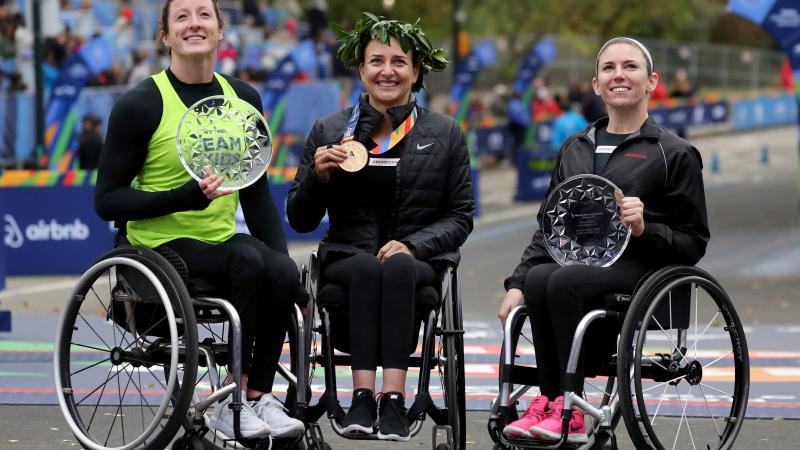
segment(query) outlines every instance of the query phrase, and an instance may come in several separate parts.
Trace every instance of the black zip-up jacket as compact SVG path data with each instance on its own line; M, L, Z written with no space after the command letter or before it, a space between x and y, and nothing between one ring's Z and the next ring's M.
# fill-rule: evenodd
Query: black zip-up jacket
M639 197L644 205L645 230L640 237L632 237L621 258L638 260L654 268L674 264L696 264L705 253L710 236L708 225L700 154L692 145L649 118L640 129L626 138L612 153L603 172L599 174L616 184L626 196ZM593 173L596 129L607 127L608 118L603 118L567 139L560 149L547 195L561 182L574 175ZM513 288L522 289L526 273L533 265L554 262L545 248L540 227L534 234L530 244L523 253L520 263L504 284L506 290ZM541 223L544 207L540 207L537 219Z
M418 106L417 121L409 134L397 144L401 154L396 170L395 196L386 200L394 203L387 239L403 242L419 260L457 264L459 259L458 249L465 241L473 227L474 206L469 158L463 133L454 119ZM363 251L374 255L385 242L381 242L375 215L360 199L370 186L354 187L343 178L353 175L341 170L334 170L328 183L322 182L314 172L314 155L317 147L340 142L352 112L352 106L318 119L307 138L303 156L287 200L287 213L290 225L299 232L310 232L318 226L327 211L329 219L329 228L320 246L320 256L324 262L327 252L351 254ZM382 114L369 105L365 95L360 98L361 113L354 138L370 149L374 144L369 136L383 118ZM393 129L403 122L416 104L412 103L387 110Z

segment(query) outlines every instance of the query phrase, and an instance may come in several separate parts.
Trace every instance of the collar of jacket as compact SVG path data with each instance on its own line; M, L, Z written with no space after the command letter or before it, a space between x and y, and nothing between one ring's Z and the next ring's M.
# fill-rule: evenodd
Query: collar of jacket
M356 135L356 139L361 142L367 142L376 126L378 126L384 117L382 113L373 108L369 103L367 94L362 94L359 99L360 115L357 127ZM387 112L391 121L391 128L395 129L406 119L416 105L416 100L412 97L411 101L404 105L388 108Z
M646 138L658 138L660 135L660 131L657 123L652 117L648 117L640 129L630 134L625 140L633 139L639 137ZM596 141L595 137L597 129L606 128L608 124L609 118L607 117L603 117L594 122L586 131L584 135L593 145Z

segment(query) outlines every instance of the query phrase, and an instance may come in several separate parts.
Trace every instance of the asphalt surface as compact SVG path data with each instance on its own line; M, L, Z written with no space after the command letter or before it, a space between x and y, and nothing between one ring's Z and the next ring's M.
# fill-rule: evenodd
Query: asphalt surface
M729 293L746 327L751 351L800 352L800 231L798 221L797 131L794 126L753 132L692 139L706 160L705 178L712 239L706 256L699 265L715 276ZM481 219L463 249L461 272L465 320L491 329L503 293L501 283L517 262L534 229L536 203L513 203L515 175L511 169L492 169L481 175ZM44 449L79 448L67 428L59 409L52 405L38 405L32 400L25 404L0 404L0 449ZM9 279L7 291L0 294L3 309L11 309L16 317L39 318L56 317L74 277L14 277ZM772 410L746 421L734 448L795 449L800 441L800 422L786 417L798 417L796 407ZM431 448L431 430L429 424L408 444L345 440L336 436L324 422L322 432L333 448ZM750 411L763 411L758 403L782 396L791 404L799 404L800 383L775 382L751 389ZM469 412L467 432L468 448L491 449L492 444L486 432L487 410L474 404ZM312 244L294 241L289 247L298 263L304 262ZM633 448L621 424L617 429L620 448ZM0 359L0 375L20 369L18 364ZM4 391L13 388L0 376L0 399ZM493 341L497 335L489 330L481 342ZM719 171L713 172L709 160L717 158ZM768 148L768 160L764 161L762 148ZM800 361L793 360L794 367L800 366Z

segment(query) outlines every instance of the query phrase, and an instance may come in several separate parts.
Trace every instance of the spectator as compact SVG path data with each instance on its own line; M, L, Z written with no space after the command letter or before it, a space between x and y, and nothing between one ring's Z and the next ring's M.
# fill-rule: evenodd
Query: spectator
M581 82L581 88L583 95L581 103L582 105L582 112L584 117L588 122L593 123L601 118L606 117L607 113L606 112L605 105L601 98L597 95L594 92L589 86L588 82Z
M588 126L588 122L581 114L581 103L573 103L564 109L564 113L554 121L551 138L551 149L555 151L559 150L562 144L566 141L568 137L582 130Z
M687 72L683 69L678 69L676 72L671 93L670 92L671 97L685 99L690 103L694 103L696 100L697 89L693 82L689 78Z
M101 120L92 114L85 114L82 119L82 129L78 138L78 158L79 168L83 170L92 170L97 169L99 159L103 144L103 139L101 135Z
M784 62L780 70L781 82L782 87L786 90L791 91L795 91L795 81L791 65L787 57Z
M650 96L650 104L658 103L663 102L669 99L669 95L665 84L662 78L659 78L657 85L653 91Z
M127 76L126 84L130 89L154 73L147 52L141 49L135 51L133 54L133 66Z

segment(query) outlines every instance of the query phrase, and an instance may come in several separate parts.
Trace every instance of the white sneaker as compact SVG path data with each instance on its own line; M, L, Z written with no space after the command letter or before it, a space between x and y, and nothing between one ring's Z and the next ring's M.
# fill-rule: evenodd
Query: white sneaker
M303 422L294 418L289 417L284 409L282 404L271 394L265 394L257 401L251 402L252 408L258 416L267 426L270 431L269 433L273 438L294 437L298 436L304 433L305 429Z
M270 428L259 416L253 409L249 402L246 401L246 394L242 391L242 408L240 412L240 430L242 438L257 438L266 436L270 433ZM232 400L232 395L227 397L220 403L216 405L214 415L209 421L209 427L215 431L221 440L231 440L235 439L234 424L234 411L228 407Z

